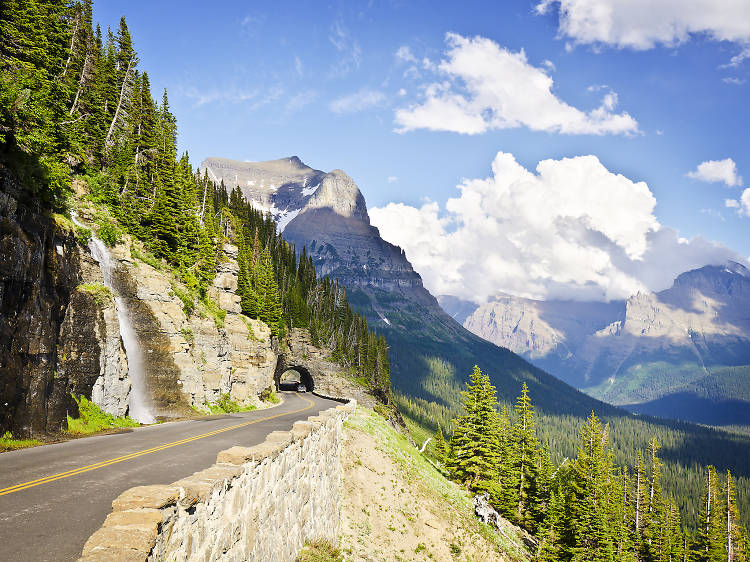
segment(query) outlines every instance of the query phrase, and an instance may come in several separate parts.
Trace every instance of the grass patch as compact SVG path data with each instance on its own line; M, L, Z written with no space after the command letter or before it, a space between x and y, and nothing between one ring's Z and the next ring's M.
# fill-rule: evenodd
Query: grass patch
M220 395L219 399L214 403L205 403L202 408L193 406L193 410L199 413L205 413L206 411L212 414L234 413L257 410L257 406L253 404L245 405L241 405L231 399L229 393L225 393Z
M306 542L303 548L298 554L296 558L296 562L343 562L344 558L340 549L326 540L321 539Z
M41 441L34 439L14 439L11 432L7 432L0 437L0 452L10 451L15 450L37 446L42 444Z
M372 436L385 453L399 466L409 484L421 486L427 492L443 499L455 512L463 514L467 525L499 547L512 560L529 560L529 554L503 537L489 526L481 523L473 514L473 495L446 478L439 469L412 445L406 436L394 430L384 418L371 410L358 406L355 414L351 415L344 424L345 428L358 430ZM513 538L519 544L523 544L522 539L517 536Z
M78 286L78 290L91 294L99 307L104 308L111 305L113 302L114 297L110 289L101 283L85 283Z
M280 398L276 392L272 389L266 389L261 393L260 398L262 401L267 402L274 404L278 404L280 402Z
M189 317L195 309L195 300L193 295L186 289L181 288L178 284L173 282L172 285L171 290L174 296L177 296L182 303L185 315Z
M225 325L226 310L220 308L217 303L207 296L201 300L202 309L205 315L210 317L213 319L217 329L223 329Z
M189 327L185 326L185 327L180 328L180 332L187 342L192 346L195 342L195 338L193 330Z
M130 249L131 256L134 260L138 260L142 262L147 264L157 270L162 270L164 267L164 263L158 259L149 252L138 248L134 242Z
M70 218L62 214L56 213L52 213L52 217L55 222L59 228L65 231L70 232L75 232L76 228L74 224Z
M136 427L141 425L129 417L116 417L103 411L95 404L81 395L78 399L73 395L79 410L79 418L72 418L69 414L67 417L68 427L67 432L74 435L86 435L109 429L117 428Z

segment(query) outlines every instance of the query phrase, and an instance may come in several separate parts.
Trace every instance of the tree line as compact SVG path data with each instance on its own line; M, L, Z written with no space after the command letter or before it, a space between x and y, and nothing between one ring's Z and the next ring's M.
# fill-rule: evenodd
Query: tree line
M729 470L722 479L711 465L706 469L697 526L690 528L683 524L678 506L673 496L665 494L662 487L662 465L657 438L652 438L645 453L637 451L637 463L631 474L626 467L616 465L610 444L610 427L592 414L580 429L577 449L574 458L566 458L556 466L550 461L550 450L538 440L535 412L525 382L511 415L505 406L498 412L496 392L488 377L476 366L462 395L463 414L455 419L452 437L447 443L440 427L435 435L437 459L453 479L476 493L486 494L498 513L535 536L535 558L546 561L596 561L691 562L747 561L750 556L747 534L740 521L734 479Z
M155 259L165 261L191 293L183 298L189 315L194 299L209 301L208 290L223 254L224 241L230 239L238 246L238 288L243 314L265 321L278 341L293 327L309 328L315 343L331 349L331 359L345 366L386 400L390 400L390 370L386 340L371 330L363 317L351 311L343 287L328 279L318 280L312 260L303 248L300 254L278 234L272 217L253 208L236 188L230 194L223 184L218 185L192 167L188 154L177 155L177 121L170 108L166 89L158 102L152 97L149 75L139 69L139 60L124 16L116 32L92 24L92 0L73 2L46 0L3 0L0 9L0 162L9 168L25 188L24 196L38 207L68 214L72 206L71 179L87 183L92 201L107 208L116 224L108 216L99 221L100 232L104 241L117 242L121 229L140 240Z

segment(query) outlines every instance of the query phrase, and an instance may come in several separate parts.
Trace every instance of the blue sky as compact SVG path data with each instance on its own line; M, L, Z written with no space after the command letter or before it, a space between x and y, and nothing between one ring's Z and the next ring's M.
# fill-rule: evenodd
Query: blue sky
M533 175L539 161L594 155L611 176L623 175L634 184L645 181L656 203L638 208L645 221L678 230L680 237L720 242L744 256L750 256L750 217L742 213L742 194L750 182L750 152L748 148L750 56L750 8L731 1L699 0L691 13L674 0L600 0L599 6L612 5L613 21L599 21L587 11L587 0L482 2L218 2L211 4L165 0L119 2L98 0L94 19L115 29L121 15L125 14L140 57L140 69L148 71L156 98L166 86L179 125L181 149L188 150L195 166L207 155L245 160L266 160L295 154L312 167L325 170L342 168L356 180L371 208L384 235L405 246L412 261L426 263L429 257L408 243L409 233L395 231L405 209L425 214L425 199L436 202L442 237L461 230L467 217L446 208L446 201L462 196L456 186L465 178L486 179L498 152L506 153ZM603 233L637 262L643 258L622 229ZM553 281L589 286L592 279L565 275ZM589 219L588 198L572 214ZM611 212L627 223L627 208L611 208ZM451 283L425 279L438 292ZM568 176L549 172L563 182L579 173L571 168ZM549 296L548 285L531 296ZM482 68L472 68L476 60L488 61ZM510 281L496 290L513 290ZM461 113L447 120L446 111ZM706 161L721 162L698 169Z

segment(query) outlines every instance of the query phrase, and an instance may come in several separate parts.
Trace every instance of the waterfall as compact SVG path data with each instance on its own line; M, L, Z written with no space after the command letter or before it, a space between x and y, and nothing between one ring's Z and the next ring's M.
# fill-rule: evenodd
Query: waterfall
M115 286L113 277L117 267L117 263L103 241L96 237L93 233L89 243L89 247L91 254L100 267L105 285L114 294L119 324L120 332L128 363L128 373L131 380L131 390L129 398L129 417L141 423L152 423L156 421L148 402L145 380L144 361L144 355L132 322L130 310L126 301L119 293ZM86 227L78 221L74 212L72 218L77 226Z

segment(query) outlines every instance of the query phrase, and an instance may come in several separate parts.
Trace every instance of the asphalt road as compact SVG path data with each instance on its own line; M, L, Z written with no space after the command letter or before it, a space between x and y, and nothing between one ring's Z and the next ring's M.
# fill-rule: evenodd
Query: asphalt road
M99 528L111 510L111 502L123 491L133 486L170 483L215 464L217 452L235 445L249 446L262 442L267 434L276 430L289 430L295 422L338 404L311 394L283 392L284 403L270 409L147 426L122 433L96 436L0 454L0 559L14 562L77 560L89 536Z

